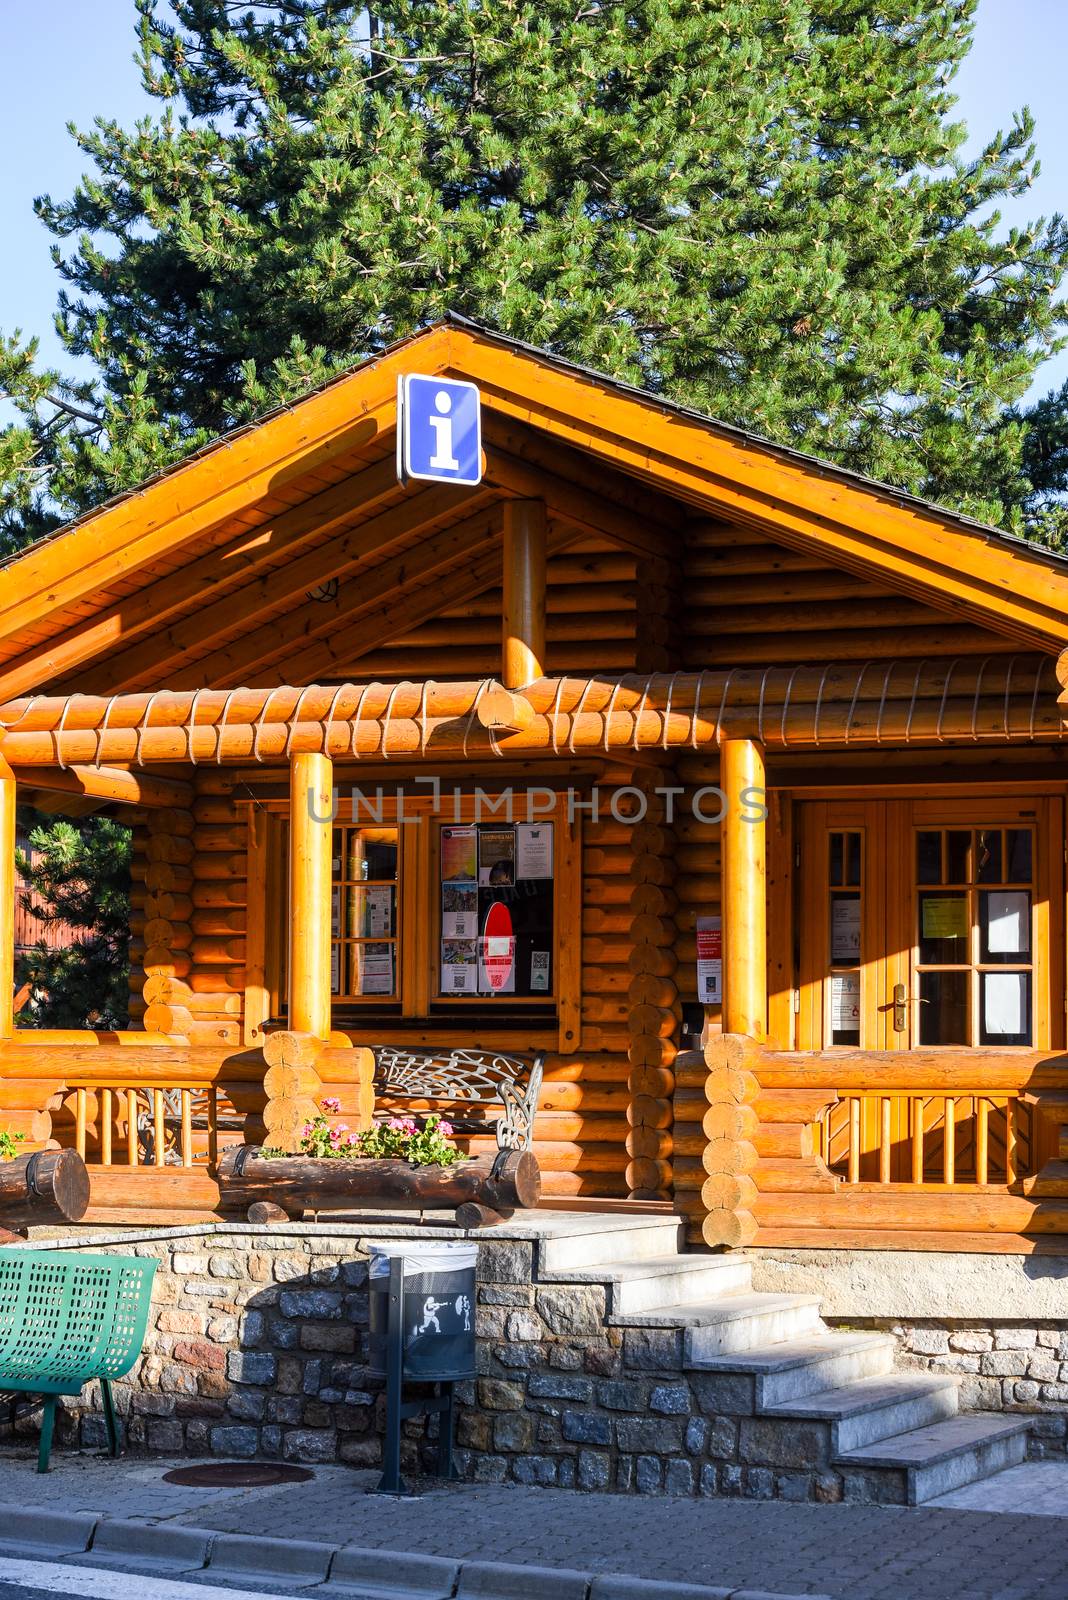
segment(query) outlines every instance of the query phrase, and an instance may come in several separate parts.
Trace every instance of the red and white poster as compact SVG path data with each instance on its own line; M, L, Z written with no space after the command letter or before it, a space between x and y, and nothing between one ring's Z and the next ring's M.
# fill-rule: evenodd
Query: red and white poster
M717 916L697 917L696 927L697 947L697 980L698 1000L705 1005L718 1005L722 1003L722 941L721 918Z
M479 988L481 992L502 993L515 993L515 940L511 913L503 902L495 902L489 908L484 920L482 936L479 941Z

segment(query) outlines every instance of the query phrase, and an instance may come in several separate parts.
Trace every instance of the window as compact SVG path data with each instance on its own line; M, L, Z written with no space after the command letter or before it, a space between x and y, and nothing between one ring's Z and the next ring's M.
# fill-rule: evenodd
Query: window
M553 994L554 824L550 822L441 824L437 851L439 896L437 997L441 999L462 997L497 1003L511 999L551 1001Z
M829 981L826 986L828 1007L827 1030L832 1044L857 1046L860 1042L861 972L863 955L861 934L863 834L858 830L831 830L828 841L828 943Z
M399 994L400 938L398 893L399 843L397 828L340 826L333 829L331 991L339 1000L356 1001L394 999Z
M1033 827L1010 827L921 829L916 832L916 971L920 1045L1028 1045L1032 1043L1033 966L1032 937L1035 844Z

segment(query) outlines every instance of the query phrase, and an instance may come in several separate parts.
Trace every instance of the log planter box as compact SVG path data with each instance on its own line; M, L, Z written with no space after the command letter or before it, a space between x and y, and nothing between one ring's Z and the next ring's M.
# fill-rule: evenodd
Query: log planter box
M528 1151L505 1150L448 1165L414 1165L402 1159L322 1158L299 1155L265 1159L261 1147L246 1145L228 1148L219 1163L218 1178L225 1202L246 1206L251 1221L299 1219L305 1211L340 1210L371 1206L392 1210L455 1210L459 1227L480 1227L502 1222L517 1209L536 1207L542 1191L538 1160Z
M0 1162L0 1244L16 1239L15 1230L37 1225L77 1222L83 1217L89 1205L90 1193L89 1177L83 1160L73 1149L35 1151Z

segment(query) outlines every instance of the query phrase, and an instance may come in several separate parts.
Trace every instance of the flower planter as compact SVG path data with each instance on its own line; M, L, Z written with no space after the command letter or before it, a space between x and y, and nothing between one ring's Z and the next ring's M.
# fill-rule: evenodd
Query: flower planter
M251 1220L270 1221L272 1207L278 1216L298 1217L306 1210L334 1210L375 1205L393 1210L456 1210L458 1224L469 1228L494 1224L516 1209L537 1206L541 1191L540 1168L531 1152L509 1150L447 1165L416 1166L403 1159L319 1158L303 1155L265 1158L258 1146L231 1146L219 1161L218 1179L225 1201L249 1207Z

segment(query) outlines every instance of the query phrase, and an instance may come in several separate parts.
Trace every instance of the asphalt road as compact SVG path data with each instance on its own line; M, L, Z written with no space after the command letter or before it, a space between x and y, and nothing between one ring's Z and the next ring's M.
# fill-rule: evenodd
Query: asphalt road
M0 1600L56 1600L56 1596L76 1596L83 1600L278 1600L286 1591L279 1589L264 1590L149 1575L142 1572L76 1565L72 1563L0 1558Z

